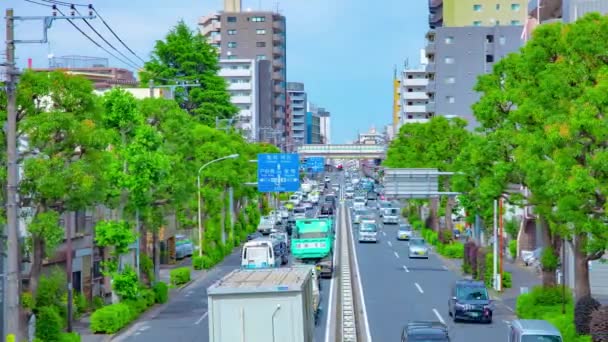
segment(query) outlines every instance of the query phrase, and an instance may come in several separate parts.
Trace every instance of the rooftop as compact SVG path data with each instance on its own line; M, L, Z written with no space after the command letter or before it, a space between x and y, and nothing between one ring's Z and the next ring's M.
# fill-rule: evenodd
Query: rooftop
M311 269L299 267L297 268L279 268L248 270L235 270L208 288L207 292L210 296L214 295L231 294L239 293L243 294L248 293L281 292L289 292L300 291L311 275Z
M512 322L513 326L526 331L526 333L533 333L550 334L561 335L559 331L553 325L548 322L544 320L532 320L525 319L521 320L516 320Z

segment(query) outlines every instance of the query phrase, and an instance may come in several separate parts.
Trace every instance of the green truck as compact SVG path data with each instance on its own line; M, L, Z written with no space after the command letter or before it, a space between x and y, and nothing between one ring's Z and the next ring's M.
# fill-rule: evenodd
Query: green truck
M295 228L292 239L291 244L293 258L296 263L316 264L318 270L321 277L327 278L331 278L333 274L333 245L335 238L333 224L333 220L328 218L322 219L297 219L295 223Z

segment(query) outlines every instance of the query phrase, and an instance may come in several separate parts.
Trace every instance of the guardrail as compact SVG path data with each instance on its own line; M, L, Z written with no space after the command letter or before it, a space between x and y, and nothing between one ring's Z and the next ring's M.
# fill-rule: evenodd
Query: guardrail
M341 235L340 244L340 269L341 276L340 280L341 310L341 341L346 342L354 342L358 341L357 336L357 329L353 291L353 285L351 275L351 262L350 258L349 233L346 226L346 212L344 204L341 204L342 207L341 214L342 221L340 235Z

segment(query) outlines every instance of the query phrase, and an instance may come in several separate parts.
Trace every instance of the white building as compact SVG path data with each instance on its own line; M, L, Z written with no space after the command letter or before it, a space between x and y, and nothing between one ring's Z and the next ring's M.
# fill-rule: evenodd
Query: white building
M323 144L331 144L331 117L330 112L326 110L323 108L319 108L318 111L318 115L320 118L320 131L321 139Z
M400 117L400 125L409 123L426 122L433 114L434 110L431 110L434 103L433 99L430 99L427 91L428 79L425 64L426 60L422 59L420 65L416 68L407 68L401 72L400 93L400 106L401 110Z
M257 108L258 88L257 83L258 75L255 61L250 59L220 59L219 62L220 69L219 76L225 79L228 85L227 88L231 96L231 102L241 110L237 116L235 127L242 130L245 137L251 141L258 141L259 137L259 117Z

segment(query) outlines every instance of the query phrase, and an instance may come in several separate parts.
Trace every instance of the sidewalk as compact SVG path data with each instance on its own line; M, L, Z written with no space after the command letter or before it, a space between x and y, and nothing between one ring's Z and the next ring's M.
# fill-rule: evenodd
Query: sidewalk
M169 299L166 304L157 304L151 307L140 316L120 331L123 331L131 326L143 318L148 317L148 318L156 316L174 297L178 293L196 281L205 276L207 272L206 270L195 270L191 269L191 281L179 288L170 288ZM73 331L78 333L81 337L81 342L110 342L115 335L113 334L93 334L90 330L90 314L85 314L80 319L73 322ZM171 270L180 267L191 267L191 259L185 259L178 263L173 265L161 265L160 270L159 280L168 284L169 284Z

